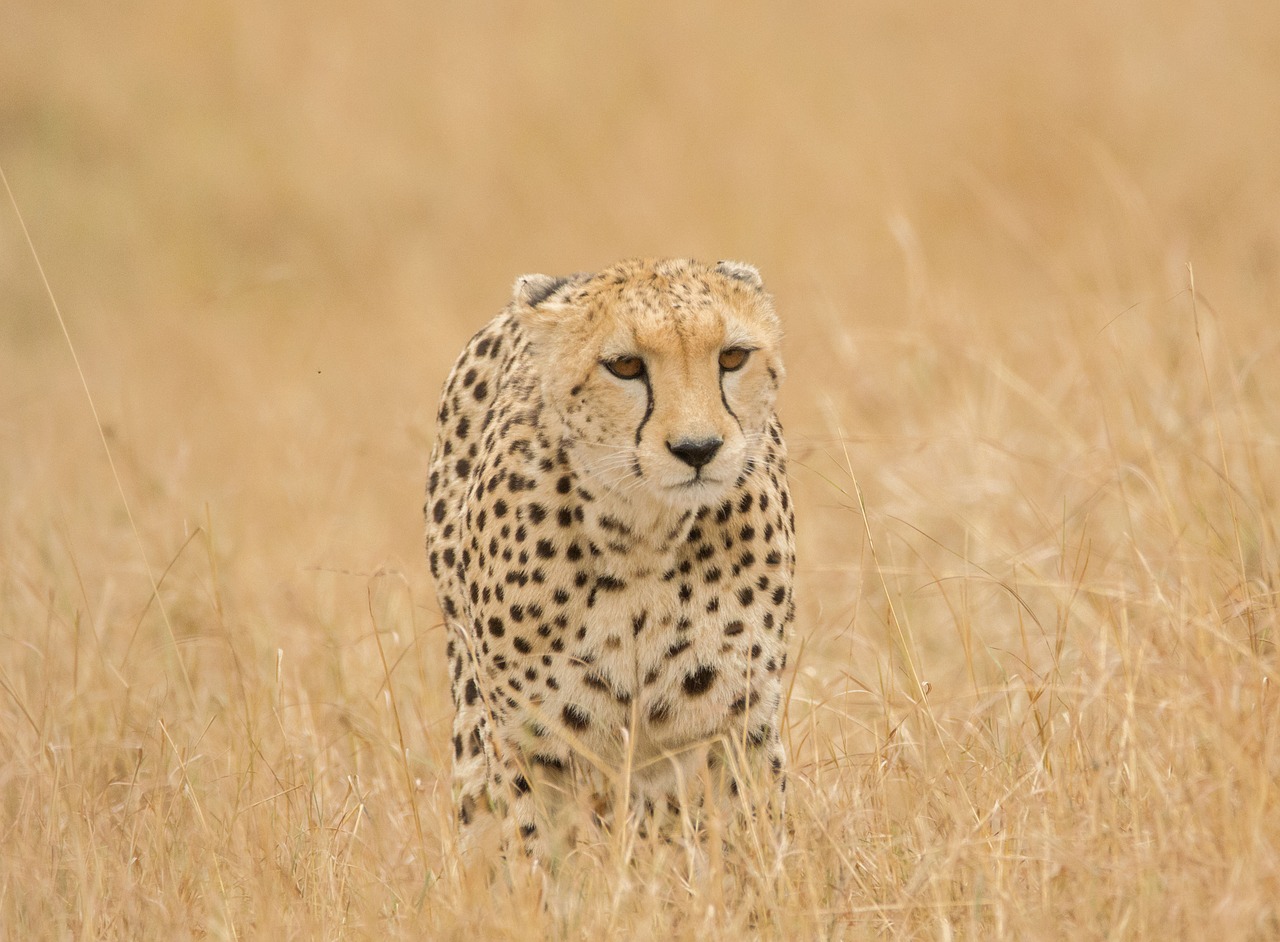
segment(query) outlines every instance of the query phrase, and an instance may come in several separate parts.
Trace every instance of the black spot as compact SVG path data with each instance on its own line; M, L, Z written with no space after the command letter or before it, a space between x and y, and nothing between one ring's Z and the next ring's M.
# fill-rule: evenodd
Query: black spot
M433 516L434 522L438 524L443 522L446 512L446 506L444 500L440 499L435 504L433 510Z
M704 572L704 581L709 584L719 581L722 576L722 571L718 568L714 567Z
M679 597L682 602L687 602L690 600L692 593L692 587L687 583L682 583L679 589Z
M557 588L553 595L553 601L557 604L564 605L569 601L570 597L568 591L563 588Z
M633 616L632 620L633 636L637 635L642 631L645 626L647 618L647 612L642 611L637 615Z
M683 679L682 686L686 694L690 696L699 696L705 694L715 682L717 675L717 671L713 666L703 665Z
M530 792L530 785L525 776L518 774L512 778L512 784L518 794L524 794Z
M743 621L739 620L733 620L726 625L724 629L724 634L727 636L735 636L743 632L745 627Z
M486 382L482 381L475 385L472 393L477 401L482 401L488 396L488 387Z
M543 506L537 503L530 503L527 507L527 512L530 520L534 525L539 524L547 517L547 511Z
M774 591L771 597L774 605L780 605L784 599L786 594L785 586L778 586Z
M536 552L539 557L546 559L550 559L555 557L556 551L553 543L550 540L542 539L536 543Z
M581 708L573 704L566 704L562 711L562 718L566 726L578 731L586 730L590 724L590 715Z
M609 575L603 575L596 579L595 586L606 591L619 591L626 588L626 582Z
M488 628L491 635L495 637L502 637L505 632L505 627L503 621L496 616L488 618Z
M498 499L493 506L493 512L495 516L500 518L506 515L509 509L507 504L503 499Z
M606 680L596 673L588 673L583 678L583 683L590 688L601 691L609 691L609 685Z
M531 760L534 764L557 771L563 772L567 768L564 761L554 756L536 753L532 755Z
M685 639L672 644L668 649L666 653L667 658L674 658L684 651L691 647L691 642Z
M751 605L754 599L754 590L749 586L744 586L737 592L737 597L741 605L745 607Z
M560 527L569 527L572 523L572 514L570 509L561 507L557 513L557 521Z
M529 823L527 824L521 825L520 830L521 835L525 838L530 838L537 832L537 828L535 824Z
M579 560L584 556L583 551L577 543L573 543L566 549L566 558L573 563Z
M568 494L572 488L572 481L571 476L565 475L558 478L556 490L561 494Z
M670 719L671 711L670 705L665 700L658 700L651 705L648 711L647 716L649 722L656 725L664 723Z
M469 678L465 686L464 693L464 700L467 705L471 705L475 703L479 696L479 690L474 678Z
M532 647L528 640L520 636L514 636L513 641L513 645L517 651L523 654L528 654L532 652Z

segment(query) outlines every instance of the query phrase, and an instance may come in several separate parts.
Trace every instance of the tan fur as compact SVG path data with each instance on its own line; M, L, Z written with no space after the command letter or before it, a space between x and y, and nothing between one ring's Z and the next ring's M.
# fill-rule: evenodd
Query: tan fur
M583 807L618 808L621 794L640 815L687 804L686 782L707 755L744 775L757 757L779 774L783 757L777 724L787 627L792 617L793 525L785 477L785 451L773 407L782 374L779 321L754 269L738 262L710 266L686 260L628 260L599 273L560 279L534 274L517 280L509 308L472 339L445 384L428 488L428 550L451 637L449 649L455 705L455 781L463 830L491 813L539 855L565 844L571 814ZM643 376L622 380L606 366L626 356L643 360ZM751 350L740 370L721 369L720 354L736 348ZM710 459L690 455L692 445L709 445ZM728 759L734 741L743 755Z

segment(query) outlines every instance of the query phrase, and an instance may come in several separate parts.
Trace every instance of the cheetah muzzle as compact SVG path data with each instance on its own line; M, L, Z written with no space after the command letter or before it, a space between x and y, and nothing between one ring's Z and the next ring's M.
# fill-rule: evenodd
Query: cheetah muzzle
M465 847L480 821L496 822L507 844L517 840L538 857L560 852L582 817L636 820L691 807L699 774L719 768L731 794L746 780L780 791L784 757L778 722L787 633L793 617L794 525L786 478L786 451L774 408L782 371L779 321L757 271L744 263L646 259L625 261L595 274L521 277L506 308L467 344L443 387L425 505L428 555L447 629L452 694L455 799Z

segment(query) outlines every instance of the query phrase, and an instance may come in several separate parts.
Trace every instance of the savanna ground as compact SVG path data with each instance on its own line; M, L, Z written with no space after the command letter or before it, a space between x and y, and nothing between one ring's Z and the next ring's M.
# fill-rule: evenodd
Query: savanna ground
M5 3L0 38L0 159L78 356L84 384L8 196L0 209L0 934L11 939L749 938L1272 939L1280 936L1280 696L1276 676L1280 398L1280 6L1206 0L957 5L866 0L809 4L479 4L429 9L387 2ZM589 269L633 253L743 258L760 265L789 329L784 402L800 531L800 609L790 677L791 834L741 828L690 848L594 844L566 863L554 886L460 866L451 846L444 639L421 548L420 497L438 387L462 341L503 304L515 274Z

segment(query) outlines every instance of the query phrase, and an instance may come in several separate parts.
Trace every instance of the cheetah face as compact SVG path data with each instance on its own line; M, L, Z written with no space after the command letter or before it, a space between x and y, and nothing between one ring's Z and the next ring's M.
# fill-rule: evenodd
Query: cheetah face
M781 328L755 268L725 261L711 267L684 260L627 261L595 275L561 279L530 275L516 282L516 299L546 401L559 419L570 460L584 480L629 502L653 501L685 511L717 501L760 458L783 372L778 351Z

